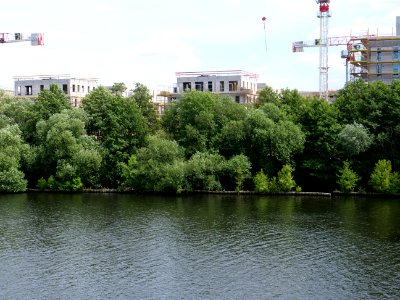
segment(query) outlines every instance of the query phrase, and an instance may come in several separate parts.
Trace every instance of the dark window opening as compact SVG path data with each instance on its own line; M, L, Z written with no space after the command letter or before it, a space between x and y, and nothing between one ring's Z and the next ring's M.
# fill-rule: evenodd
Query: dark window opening
M68 89L67 84L63 84L63 92L66 94L68 94Z
M191 83L189 82L183 82L183 91L190 91L191 89Z
M43 91L44 89L44 85L40 85L40 91Z
M212 92L212 83L210 80L208 83L208 91Z
M32 86L25 86L26 92L25 90L25 95L32 95Z
M204 83L202 82L195 82L195 89L198 91L203 91L204 87Z
M229 81L229 91L237 91L238 82L236 81Z
M73 84L72 87L72 92L75 92L75 84Z
M235 96L235 101L236 103L240 103L240 96Z
M224 81L220 81L220 91L223 92L224 92Z

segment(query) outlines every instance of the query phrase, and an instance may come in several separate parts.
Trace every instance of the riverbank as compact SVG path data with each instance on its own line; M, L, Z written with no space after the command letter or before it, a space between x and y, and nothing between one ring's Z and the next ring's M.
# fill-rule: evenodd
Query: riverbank
M263 193L252 191L216 191L194 190L196 191L185 192L180 195L200 194L239 195L251 195L292 196L303 196L326 197L341 197L384 198L400 198L400 194L390 194L367 192L345 192L333 191L332 193L320 192L273 192ZM26 193L27 192L32 192L61 193L110 193L153 194L166 194L164 193L157 193L153 192L145 193L141 192L141 193L130 190L125 190L102 188L104 189L85 189L81 191L72 192L66 191L60 191L37 189L27 189Z

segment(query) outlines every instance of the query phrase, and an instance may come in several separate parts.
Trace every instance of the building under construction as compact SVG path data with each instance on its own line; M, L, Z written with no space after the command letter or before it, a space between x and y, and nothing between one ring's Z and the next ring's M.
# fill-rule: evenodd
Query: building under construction
M32 98L36 98L40 92L45 89L49 89L52 84L57 85L65 94L68 98L72 106L79 107L82 99L91 91L98 87L98 78L84 78L72 77L68 74L58 74L56 75L46 75L24 76L18 76L14 77L14 85L15 87L14 92L16 97Z
M248 72L241 70L227 70L223 71L214 71L192 72L176 72L177 80L176 86L173 88L173 92L169 96L170 100L174 99L178 100L185 91L195 90L200 91L209 91L220 95L232 97L230 98L237 103L244 104L254 103L256 98L257 88L257 81L258 75L253 73Z
M381 81L389 85L393 80L400 79L400 57L399 53L400 47L400 17L396 17L396 34L386 35L372 34L368 33L359 37L353 37L349 40L347 52L342 57L347 59L350 64L350 71L349 69L350 80L362 79L368 82Z

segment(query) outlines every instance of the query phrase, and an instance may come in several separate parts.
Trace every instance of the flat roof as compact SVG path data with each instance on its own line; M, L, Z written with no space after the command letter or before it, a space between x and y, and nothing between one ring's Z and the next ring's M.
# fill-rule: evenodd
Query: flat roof
M253 73L241 70L221 70L219 71L203 71L183 72L177 72L174 74L178 77L184 77L191 76L195 77L202 76L214 76L219 75L217 76L232 75L237 75L248 76L252 78L258 78L258 74Z
M92 78L78 77L72 76L69 74L53 74L51 75L37 75L19 76L15 76L12 78L16 81L25 80L48 80L57 79L55 80L62 79L74 79L81 80L98 81L98 78Z

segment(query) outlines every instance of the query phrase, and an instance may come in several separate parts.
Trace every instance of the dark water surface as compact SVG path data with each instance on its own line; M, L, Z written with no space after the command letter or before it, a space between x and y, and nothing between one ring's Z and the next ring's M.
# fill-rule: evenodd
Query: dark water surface
M0 195L0 299L400 299L400 199L309 198L249 196L191 196L177 197L143 196L120 194L85 194L67 195L37 194Z

